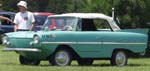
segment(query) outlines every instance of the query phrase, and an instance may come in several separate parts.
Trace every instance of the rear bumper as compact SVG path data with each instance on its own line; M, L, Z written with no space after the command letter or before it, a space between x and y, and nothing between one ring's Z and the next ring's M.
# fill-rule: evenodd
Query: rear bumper
M2 50L4 51L18 51L31 52L41 52L41 50L34 48L7 48L7 47Z

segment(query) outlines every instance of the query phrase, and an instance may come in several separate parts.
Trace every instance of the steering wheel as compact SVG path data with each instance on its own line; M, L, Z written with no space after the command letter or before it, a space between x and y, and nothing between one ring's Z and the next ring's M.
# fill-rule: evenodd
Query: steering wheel
M70 26L65 26L64 25L63 30L72 31L74 29Z

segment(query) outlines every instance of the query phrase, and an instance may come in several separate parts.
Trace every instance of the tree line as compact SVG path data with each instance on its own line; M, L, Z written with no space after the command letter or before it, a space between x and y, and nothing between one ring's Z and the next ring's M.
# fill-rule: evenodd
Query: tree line
M120 24L118 25L122 28L149 28L150 26L150 13L149 15L150 9L150 0L24 0L28 2L28 10L32 11L49 12L57 14L66 13L78 12L89 13L103 13L107 15L111 16L112 12L112 8L114 5L115 9L115 17L119 18L120 20ZM1 4L2 4L1 9L4 10L9 11L16 12L18 11L17 7L17 3L21 0L0 0Z

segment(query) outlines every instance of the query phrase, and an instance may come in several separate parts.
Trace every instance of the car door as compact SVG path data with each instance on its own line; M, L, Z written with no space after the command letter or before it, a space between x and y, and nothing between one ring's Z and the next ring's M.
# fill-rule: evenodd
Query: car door
M100 45L101 41L100 43L99 40L101 37L99 34L99 32L97 32L97 30L93 22L93 19L81 19L81 23L80 21L77 27L79 30L77 30L76 35L77 43L76 47L79 54L83 57L98 57L100 53L101 43ZM79 29L80 28L82 29Z
M107 32L110 33L111 31L111 30L107 23L105 23L102 21L101 23L101 19L99 22L99 20L91 19L82 19L82 24L80 21L78 28L81 28L82 26L82 29L78 29L80 30L76 32L77 43L77 47L76 45L77 50L82 57L94 57L92 58L102 57L102 53L104 48L103 47L102 43L103 41L103 37L102 39L103 35L104 37L103 32ZM105 24L107 25L102 25Z
M101 37L97 35L99 34L96 32L86 31L88 32L77 32L76 35L77 41L78 47L77 45L78 51L83 52L98 52L99 50L100 45L99 47L98 37L99 38Z

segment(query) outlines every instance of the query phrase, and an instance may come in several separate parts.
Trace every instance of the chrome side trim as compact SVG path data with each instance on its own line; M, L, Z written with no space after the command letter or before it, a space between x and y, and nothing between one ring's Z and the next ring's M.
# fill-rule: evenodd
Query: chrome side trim
M33 52L41 52L41 50L34 48L7 48L7 47L2 50L4 51L20 51Z
M146 43L126 43L114 42L104 42L101 44L107 44L112 45L110 44L115 45L146 45Z
M102 44L99 42L77 42L77 44L92 44L90 45L98 44Z
M42 44L78 44L75 42L42 42Z
M84 45L88 44L92 44L90 45L97 44L102 44L107 45L105 44L112 45L146 45L148 43L142 43L136 42L138 43L127 43L113 42L42 42L42 44L86 44Z
M99 42L42 42L42 44L99 44Z

